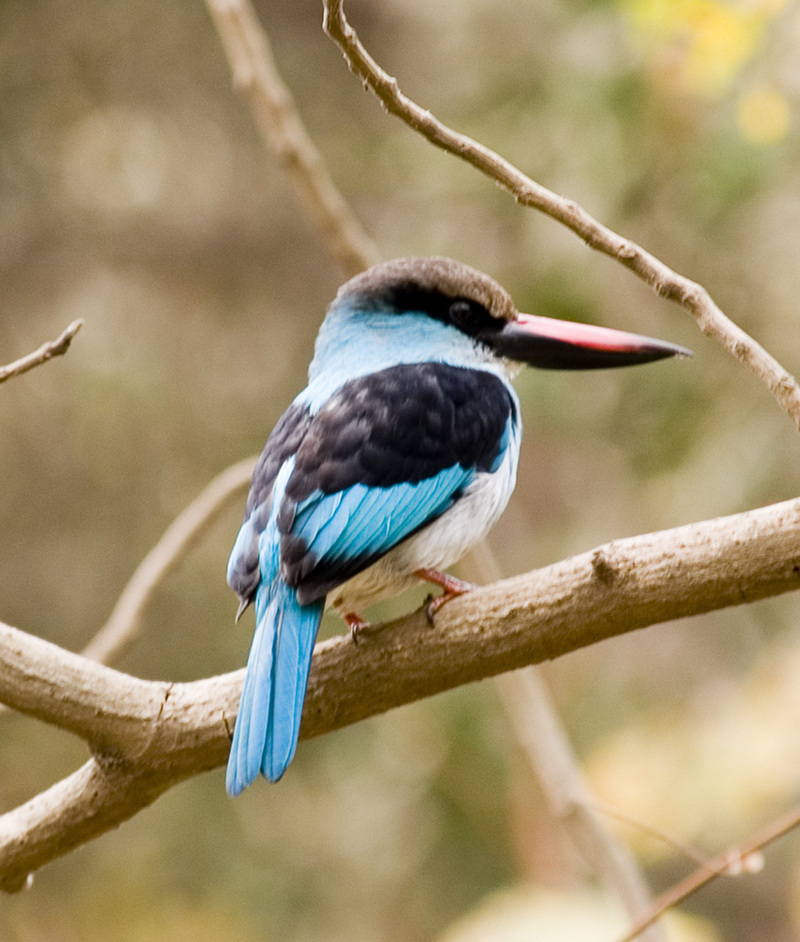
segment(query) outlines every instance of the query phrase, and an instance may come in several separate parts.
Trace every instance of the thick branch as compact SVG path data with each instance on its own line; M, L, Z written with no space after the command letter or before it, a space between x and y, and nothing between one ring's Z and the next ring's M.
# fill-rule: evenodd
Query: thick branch
M41 866L121 824L152 803L160 794L184 779L219 766L226 760L230 739L224 717L233 715L240 695L243 672L173 688L165 684L142 682L88 661L94 676L82 678L91 684L98 676L102 687L105 671L114 676L119 690L133 708L129 713L113 696L105 703L107 724L119 723L113 742L120 747L119 753L97 753L82 768L0 819L0 889L11 893L26 887L30 875ZM14 632L28 653L34 654L38 639ZM132 686L141 684L139 704L126 697ZM69 653L52 647L49 660L69 659ZM90 687L82 688L89 702L92 698ZM131 713L138 714L134 723L127 722ZM58 723L68 729L72 723Z
M421 612L364 633L357 647L345 636L317 645L303 717L302 738L321 735L401 705L471 681L555 657L600 640L654 624L800 589L800 498L737 515L618 541L545 568L478 590L443 607L432 630ZM127 819L176 782L224 763L244 671L186 684L147 682L124 675L4 625L0 631L0 702L85 737L97 751L101 768L125 769L120 775L101 777L90 767L0 818L0 889L20 889L28 874L52 859Z
M726 317L702 286L679 274L634 242L621 236L599 222L575 202L562 197L531 179L498 154L476 141L449 128L401 92L397 80L384 71L365 49L343 13L343 0L324 0L324 30L341 49L350 68L377 97L385 109L441 149L463 159L507 190L521 203L541 211L564 225L579 236L591 247L615 259L630 269L661 296L675 301L692 314L703 333L715 339L766 384L782 408L800 430L800 388L792 375L757 342Z

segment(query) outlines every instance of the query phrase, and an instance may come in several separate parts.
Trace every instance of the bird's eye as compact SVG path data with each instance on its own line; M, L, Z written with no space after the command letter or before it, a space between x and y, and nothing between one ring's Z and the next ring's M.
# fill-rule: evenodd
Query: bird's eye
M461 299L455 301L450 305L449 314L451 322L462 331L470 335L474 335L487 328L492 319L490 314L481 306L469 301Z

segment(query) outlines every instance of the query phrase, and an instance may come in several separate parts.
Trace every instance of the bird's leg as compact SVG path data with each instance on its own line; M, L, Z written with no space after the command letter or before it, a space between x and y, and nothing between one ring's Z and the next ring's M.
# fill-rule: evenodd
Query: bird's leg
M471 583L464 581L435 569L419 569L415 571L415 575L425 581L433 583L443 589L442 595L434 598L427 604L426 613L429 623L433 626L436 613L449 601L474 589L476 587Z
M345 612L342 616L346 624L352 640L354 644L359 644L358 636L363 630L369 627L369 622L357 613L353 612Z

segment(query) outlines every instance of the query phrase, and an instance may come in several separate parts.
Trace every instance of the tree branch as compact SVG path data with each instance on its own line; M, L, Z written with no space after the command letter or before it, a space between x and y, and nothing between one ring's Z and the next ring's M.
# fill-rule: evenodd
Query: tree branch
M256 459L248 458L224 470L211 481L191 504L172 522L159 541L141 562L118 599L108 620L83 650L83 656L107 664L120 653L136 634L144 611L154 591L178 565L214 522L231 498L248 486Z
M383 70L362 45L355 31L345 17L342 0L324 0L324 30L341 50L350 68L377 97L387 112L396 116L434 145L466 161L512 194L519 203L541 211L562 224L579 236L591 247L615 259L635 273L661 296L677 302L692 315L703 333L716 340L768 387L779 404L800 431L800 388L792 375L759 344L725 315L702 286L679 274L634 242L621 236L595 219L574 201L566 199L537 183L495 152L476 141L449 128L402 93L396 79Z
M743 873L752 873L760 869L760 852L767 846L800 826L800 807L795 807L765 827L739 847L730 849L704 864L680 882L671 887L654 902L652 907L641 919L636 921L618 942L632 942L637 938L669 909L685 900L719 876L727 874L737 876Z
M35 351L5 366L0 368L0 383L4 382L11 378L22 374L46 362L56 356L66 354L73 338L84 324L82 318L74 321L54 340L45 343Z
M443 607L432 630L423 612L365 631L358 647L346 635L317 645L303 714L302 739L321 735L409 702L498 673L552 658L592 643L653 624L773 596L800 588L800 498L728 517L613 542L545 568L473 591ZM7 626L0 625L0 702L84 737L97 753L93 763L26 804L0 817L0 889L15 890L24 887L27 876L45 863L126 820L177 781L225 763L244 671L184 684L149 682L128 676Z
M610 833L594 810L588 787L577 764L568 739L553 705L541 671L533 666L523 671L510 672L498 678L506 712L534 771L538 776L552 814L561 824L583 859L596 876L597 880L617 895L631 918L637 921L655 909L648 886L634 856L625 844ZM667 942L666 934L657 924L657 917L640 929L645 942Z
M593 808L594 802L555 706L540 668L532 665L525 669L506 673L497 678L496 686L516 739L542 789L551 814L561 825L580 855L599 881L618 897L633 921L652 910L654 904L645 878L628 846L612 834ZM500 581L501 575L498 564L487 542L483 541L472 552L461 567L472 581ZM662 926L654 924L645 929L642 936L645 942L667 942Z
M234 84L247 98L257 127L264 141L286 170L295 189L334 256L347 276L352 276L380 260L379 252L338 190L297 112L290 92L283 82L275 64L267 36L248 0L206 0L208 9L219 34L233 74Z

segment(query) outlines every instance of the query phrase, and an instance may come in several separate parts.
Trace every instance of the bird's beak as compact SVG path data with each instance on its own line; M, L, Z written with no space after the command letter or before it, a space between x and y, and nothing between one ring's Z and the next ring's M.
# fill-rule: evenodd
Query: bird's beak
M507 323L500 331L485 337L485 341L497 355L543 369L568 370L611 368L645 363L674 356L689 357L692 351L674 344L635 334L597 326L526 314L518 314L516 319Z

